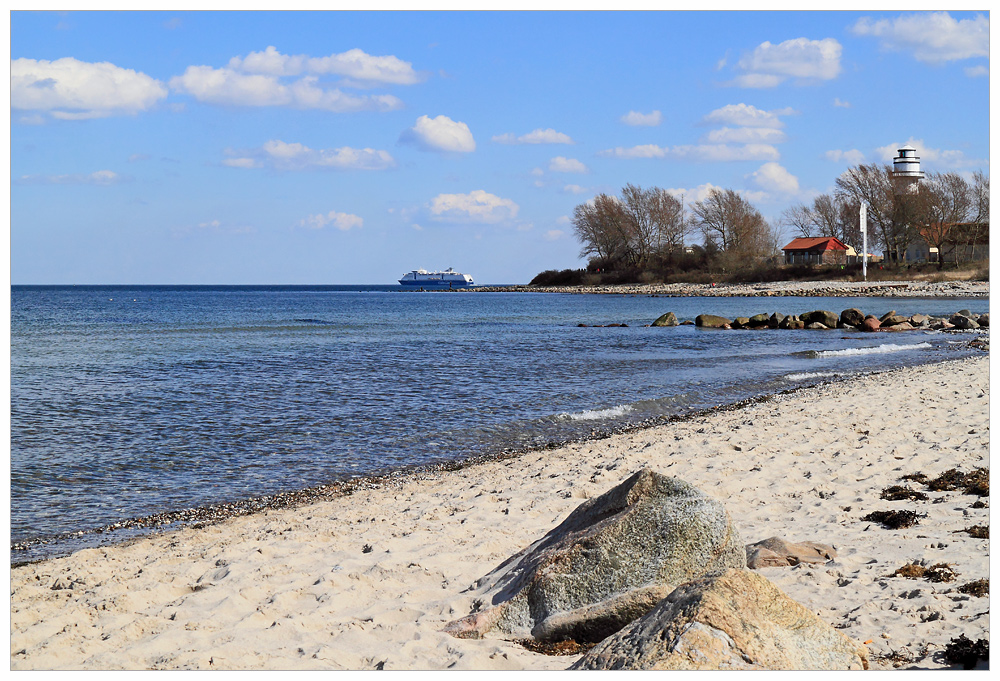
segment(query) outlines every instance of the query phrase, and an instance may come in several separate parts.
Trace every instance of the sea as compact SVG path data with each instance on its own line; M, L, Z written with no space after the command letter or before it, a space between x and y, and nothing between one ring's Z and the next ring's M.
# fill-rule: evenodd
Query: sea
M989 299L932 298L701 297L406 291L397 286L13 286L11 294L11 561L17 563L65 554L78 548L120 541L127 534L97 530L124 520L306 488L378 474L591 438L805 385L899 367L912 367L970 355L970 335L923 331L880 335L840 331L723 331L690 327L646 327L670 310L684 321L704 312L731 317L775 312L790 314L857 307L867 313L951 315L961 309L988 313Z

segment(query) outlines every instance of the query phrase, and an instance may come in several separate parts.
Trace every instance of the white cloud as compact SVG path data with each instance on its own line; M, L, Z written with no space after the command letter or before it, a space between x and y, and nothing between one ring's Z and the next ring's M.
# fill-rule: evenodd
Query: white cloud
M711 112L704 117L703 121L707 123L728 124L743 127L756 127L779 128L784 127L784 122L780 120L779 116L790 115L797 112L789 108L771 111L766 111L744 103L727 105Z
M543 237L548 241L554 241L562 238L565 236L565 232L557 229L548 230Z
M512 201L481 190L475 190L465 194L440 194L431 201L429 208L432 219L444 222L493 224L513 220L519 211L519 206Z
M650 144L627 148L619 147L598 152L599 156L627 159L650 158L673 158L696 161L733 161L756 160L776 160L781 156L776 148L769 144L752 143L740 145L716 144L690 145L680 145L669 148Z
M539 177L544 175L544 171L540 168L536 167L530 171L530 175L534 176Z
M581 186L576 184L568 184L563 187L563 191L567 193L574 194L580 194L588 192L587 188Z
M556 224L563 225L567 225L571 224L571 218L567 215L563 215L555 220Z
M917 155L921 161L921 168L926 171L930 169L927 164L936 165L942 168L950 168L954 169L979 167L988 165L988 159L976 159L968 158L962 150L946 150L928 147L922 139L916 139L911 137L903 145L895 143L876 148L876 151L881 159L886 162L891 163L898 153L898 149L905 145L913 146L917 151Z
M845 162L852 165L858 165L864 163L866 158L865 154L859 150L855 149L845 151L843 150L828 150L824 155L828 160L836 162Z
M835 98L833 104L835 107L846 108L850 108L851 106L850 102L840 100L839 98Z
M964 70L966 76L971 77L989 77L989 67L985 65L979 65L974 67L966 67Z
M718 144L730 143L747 144L777 144L786 141L786 134L778 128L732 128L724 127L709 132L705 137L705 141Z
M623 115L620 120L627 125L634 126L641 126L652 127L659 126L662 121L662 115L659 110L655 110L648 114L644 114L636 111L631 111L627 114Z
M468 153L476 150L476 144L469 128L464 122L455 121L441 114L433 119L424 115L418 118L414 127L405 130L400 137L400 142L413 144L425 151Z
M547 129L537 129L525 135L516 136L512 133L506 133L502 135L493 136L492 141L498 143L511 145L532 144L575 144L571 137L563 133L558 132L553 129L549 128Z
M332 226L342 231L347 231L353 228L361 228L363 225L363 219L356 215L331 211L326 214L318 214L310 215L300 221L300 226L318 230L328 226Z
M240 168L256 168L267 166L280 170L312 170L321 169L344 170L384 170L397 166L394 158L386 151L369 148L358 149L347 147L332 149L312 149L299 143L289 143L279 140L270 140L259 149L249 151L225 150L225 154L231 157L222 161L225 166Z
M748 176L758 186L766 192L792 195L799 194L799 183L797 178L776 162L767 162Z
M691 203L701 201L708 197L712 191L721 191L722 187L717 186L710 183L706 183L690 189L678 188L668 188L666 191L681 200Z
M977 57L989 57L989 17L979 14L971 19L955 20L947 11L901 15L893 19L872 20L869 16L859 19L850 29L855 35L877 37L884 49L910 51L917 60L934 64Z
M742 87L757 88L766 88L775 87L789 78L794 78L803 83L835 79L840 72L840 59L843 48L838 41L832 38L812 40L803 37L785 41L776 45L766 41L758 46L753 52L742 57L738 63L738 68L746 72L736 78L736 84Z
M198 100L209 104L239 106L283 106L304 109L317 109L339 113L369 110L388 111L402 108L402 102L393 95L356 95L343 92L339 89L320 86L317 76L306 76L285 85L277 75L246 73L229 68L216 69L209 66L189 66L183 75L173 77L170 81L170 87L176 91L190 94Z
M386 84L409 85L420 82L424 79L413 68L411 63L403 61L394 56L372 56L359 49L352 49L345 52L324 57L310 57L306 55L291 56L280 53L271 45L262 52L252 52L245 57L233 57L228 64L229 69L246 73L274 76L295 76L303 73L321 75L331 74L344 76L352 81L354 85Z
M41 175L25 175L18 178L17 182L23 184L56 184L108 186L122 182L125 178L110 170L100 170L87 174Z
M258 168L263 166L263 163L257 159L245 157L239 158L223 159L222 164L229 167L240 168Z
M589 172L585 164L576 159L558 156L551 159L549 165L549 170L554 172L573 173L585 173Z
M10 74L11 108L23 110L46 111L53 117L61 119L86 119L138 113L149 109L169 94L163 83L143 73L119 67L107 62L90 63L67 57L52 61L22 58L11 61Z
M647 144L645 145L638 145L630 148L618 147L597 152L599 156L611 157L628 159L643 158L665 158L669 152L669 148L663 147L653 144Z
M778 159L781 155L774 146L767 144L749 144L738 146L720 144L712 145L686 145L676 146L671 149L671 156L682 159L698 161L728 161L769 160Z

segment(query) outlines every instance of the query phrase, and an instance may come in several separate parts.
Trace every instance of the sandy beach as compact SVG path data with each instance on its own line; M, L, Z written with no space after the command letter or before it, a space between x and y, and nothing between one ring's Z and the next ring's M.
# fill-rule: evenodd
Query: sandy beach
M473 610L475 595L468 591L476 580L557 525L582 501L607 491L644 466L682 479L723 501L747 544L772 536L834 545L840 555L827 565L762 569L761 574L847 636L868 646L872 668L941 668L944 644L962 634L973 640L989 637L989 598L960 593L957 587L989 576L989 540L974 538L962 530L989 523L989 507L973 508L980 498L958 490L935 492L900 477L921 472L932 478L956 466L964 472L989 465L989 362L986 355L805 388L732 410L722 410L676 423L443 472L424 472L338 499L181 530L11 569L11 669L565 669L580 656L546 656L501 639L461 640L440 632L444 624ZM914 561L948 564L958 577L950 583L888 576ZM906 509L921 514L918 525L894 531L860 518L874 511ZM881 490L900 483L925 492L928 500L882 501Z

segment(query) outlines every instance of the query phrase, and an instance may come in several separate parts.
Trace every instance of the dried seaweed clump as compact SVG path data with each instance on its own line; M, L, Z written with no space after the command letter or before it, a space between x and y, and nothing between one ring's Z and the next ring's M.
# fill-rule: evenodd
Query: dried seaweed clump
M979 579L960 586L957 589L959 592L977 597L984 597L989 595L989 578L985 579Z
M580 643L571 639L559 641L540 641L533 639L524 639L516 642L529 651L545 655L554 656L560 656L573 655L585 653L595 646L597 642L589 643Z
M895 485L886 488L882 490L880 499L893 501L900 500L927 500L928 496L922 492L914 490L904 486Z
M862 521L867 521L876 522L889 529L900 529L910 527L917 524L919 518L925 516L920 516L916 512L908 510L902 511L875 511L861 518Z
M979 539L989 539L989 527L984 525L977 525L957 531L960 532L967 532L971 537Z
M964 492L982 497L989 497L989 470L985 468L978 468L966 475L963 482Z
M954 468L946 471L933 480L924 481L928 488L934 491L947 491L960 490L964 493L980 496L989 496L989 470L985 468L978 468L969 473L963 473Z
M981 638L974 643L963 634L957 638L953 638L946 646L944 654L947 661L952 664L961 664L964 669L973 669L980 659L989 661L989 641Z
M941 563L935 564L929 567L925 567L917 563L910 563L899 568L890 576L894 577L898 576L910 579L918 579L923 578L931 582L950 582L955 580L957 574L948 563Z
M901 477L902 480L914 481L925 485L928 479L927 475L921 472L913 474L908 474Z

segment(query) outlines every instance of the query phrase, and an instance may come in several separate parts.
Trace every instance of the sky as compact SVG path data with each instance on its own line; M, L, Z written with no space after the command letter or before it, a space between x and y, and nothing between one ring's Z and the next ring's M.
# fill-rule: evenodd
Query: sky
M856 163L890 162L900 145L915 145L924 171L989 172L989 12L38 12L16 11L10 14L10 277L13 284L390 284L410 270L456 268L480 284L525 283L541 270L584 267L570 221L574 207L601 193L617 194L626 183L668 189L689 204L714 187L738 190L774 222L787 207L833 190L837 176Z

